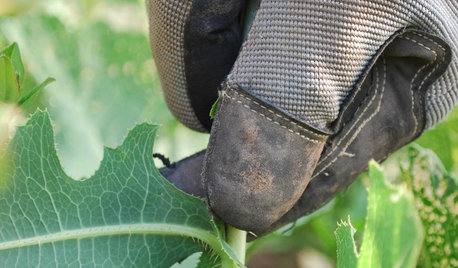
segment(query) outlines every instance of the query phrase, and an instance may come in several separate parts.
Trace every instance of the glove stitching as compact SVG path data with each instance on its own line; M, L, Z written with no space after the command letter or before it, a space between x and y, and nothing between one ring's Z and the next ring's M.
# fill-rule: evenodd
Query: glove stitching
M355 122L350 128L348 132L339 140L335 146L323 159L318 162L317 166L321 165L324 162L338 149L340 145L347 137L356 126L357 124L365 114L376 98L378 94L374 94L368 103L364 108L363 112L359 115ZM378 91L379 75L378 77L377 67L373 67L376 68L376 82L377 86L375 90L376 92ZM356 114L360 109L359 107L358 110L354 113Z
M248 109L266 119L276 124L292 133L297 135L313 143L317 143L321 141L317 140L307 137L303 135L299 132L296 132L283 125L280 123L253 109L246 104L245 104L241 101L231 96L226 95L227 97L236 102L240 104L244 107ZM234 91L237 95L242 97L250 101L252 101L244 96L242 96Z
M410 89L413 90L413 83L416 77L421 71L433 64L437 64L425 77L419 87L419 90L425 82L440 65L444 61L445 57L441 57L441 61L437 61L437 53L433 49L433 48L426 45L419 41L403 36L399 36L414 43L430 51L435 55L434 60L422 66L416 73L413 79L411 80ZM414 101L414 96L412 93L412 104L411 108L415 123L414 133L416 133L418 129L418 120L415 114L414 109L415 104ZM313 176L312 179L321 174L327 168L335 162L341 155L340 153L334 157L332 161L317 173L317 175ZM353 135L349 141L344 147L342 151L344 151L353 143L355 135L357 135L360 130L358 129L354 135ZM439 46L441 50L445 51L445 49L439 44L430 39L429 39L422 35L414 33L412 33L424 38ZM390 152L380 159L386 159L391 153ZM386 65L384 65L384 71L386 76ZM380 103L379 105L376 112L380 109ZM365 121L362 125L363 128L366 123ZM423 94L421 97L423 101ZM373 114L369 120L373 117ZM337 146L341 144L339 142ZM385 90L384 85L383 90ZM330 155L328 154L326 158ZM342 140L346 138L344 137ZM383 92L382 95L383 98Z
M422 34L417 32L412 32L412 34L419 36L433 43L437 46L444 52L446 52L446 50L442 45L430 38L425 35Z
M312 135L323 138L327 138L329 136L323 134L315 133L311 131L304 128L298 124L287 118L281 115L267 107L263 105L255 100L249 98L237 92L237 90L236 90L230 86L228 86L236 95L256 104L257 105L273 114L273 115L278 117L299 128L305 132L306 132Z
M435 59L428 65L435 63L437 59L437 55L436 51L432 50L434 49L416 40L408 38L409 37L402 36L402 38L404 38L420 45L434 53L435 57ZM432 74L440 65L441 64L437 64L426 76L422 81L418 88L421 89L421 88L426 81ZM445 48L439 44L429 39L427 39L438 45L445 53ZM443 56L441 62L445 59L444 58ZM417 34L415 33L414 33L412 34ZM421 36L420 34L419 36Z
M434 54L434 60L424 65L418 70L417 71L411 81L410 86L410 90L413 91L413 84L417 77L420 73L422 71L427 67L428 67L437 61L437 53L430 47L416 40L410 38L406 36L400 36L400 37L409 41L424 48L428 50ZM413 133L416 133L418 128L418 119L414 111L415 105L414 99L414 95L412 92L411 101L411 109L415 124ZM420 89L424 82L426 78L430 76L430 72L422 82L418 89Z
M420 84L418 88L420 90L426 81L437 69L442 63L445 59L445 57L441 57L441 59L439 62L437 61L438 55L436 51L433 48L426 45L417 40L402 36L404 38L425 48L432 52L434 55L434 60L429 63L424 65L420 70L418 70L411 82L411 90L413 90L413 84L414 80L419 73L425 68L430 66L434 64L436 64L432 70L426 75ZM415 108L414 100L414 96L412 93L412 112L414 116L415 122L415 126L414 133L417 133L418 124L417 117L414 112L414 106ZM445 52L446 51L444 47L436 42L423 35L415 33L411 33L413 34L424 38L430 41L438 46L441 50ZM425 96L421 95L420 96L422 103L424 102L424 97Z
M418 41L405 36L400 36L400 37L410 41L421 46L426 49L432 52L435 56L433 61L421 67L417 72L411 82L410 89L412 90L414 81L420 72L425 68L435 63L437 59L437 53L430 47ZM329 158L331 154L335 152L346 137L351 131L356 124L356 122L350 129L348 133L337 143L336 147L327 154L317 165L317 166L321 164ZM418 128L418 121L417 117L414 112L414 97L412 94L412 112L414 119L415 124L414 133L416 133ZM431 75L440 65L439 63L432 69L422 81L419 87L420 89L425 82ZM445 51L445 48L436 42L425 36L414 32L412 32L413 35L417 35L426 39L439 46L441 50ZM357 122L359 121L361 116L366 112L364 111L356 121ZM370 105L373 99L370 102L367 107ZM317 174L318 176L323 170ZM444 60L443 56L441 62ZM339 155L335 156L339 158ZM331 161L334 162L336 161Z
M365 120L359 126L354 133L350 138L347 143L343 146L341 151L345 151L353 142L356 138L359 133L365 126L380 110L381 105L383 98L385 90L386 80L386 65L385 58L381 58L383 59L383 84L380 95L380 99L378 103L377 107L373 113ZM313 176L312 179L316 178L319 175L335 162L338 160L341 155L339 153L324 167ZM374 98L369 102L372 103L376 96L378 91L379 85L379 78L378 73L376 68L376 76L377 86L375 90ZM358 118L356 122L365 114L365 110ZM338 142L341 143L350 132L348 132L343 139ZM365 107L368 108L370 104ZM337 149L337 145L334 150ZM355 123L353 126L357 125ZM328 153L327 157L330 155Z
M436 61L437 57L437 53L430 47L418 41L405 36L399 36L402 38L412 42L413 43L419 45L424 48L428 50L433 53L435 57L433 61L422 66L415 74L412 80L411 81L411 90L413 87L413 83L414 81L422 70Z
M441 66L445 59L445 57L441 57L441 61L437 61L437 55L436 51L432 50L432 47L428 47L427 45L423 44L416 40L410 39L403 37L404 38L420 45L426 48L432 52L434 53L435 57L433 61L429 63L424 65L421 69L428 67L433 64L437 64L434 67L426 76L422 81L422 82L418 88L420 90L425 81L435 72L439 66ZM412 104L411 111L414 117L415 121L415 128L413 133L416 134L418 125L417 117L415 114L414 109L415 105L414 100L414 95L412 92ZM445 52L445 48L436 42L430 39L423 35L415 33L413 33L430 41L438 46L441 50ZM387 158L391 153L392 152L388 152L382 159L381 157L382 160ZM421 101L423 104L424 100L424 94L420 94ZM413 79L411 85L411 89L413 92Z
M401 37L419 45L423 47L432 52L435 56L434 60L428 64L426 66L433 64L437 59L437 53L430 47L418 41L405 36L401 36ZM432 71L428 73L428 75L424 78L419 86L419 90L422 87L425 82L429 77L437 68L440 65L437 65ZM424 65L415 75L413 79L414 80L419 73L425 66ZM446 50L440 45L433 41L431 41L440 47L444 52ZM415 34L414 32L413 34Z

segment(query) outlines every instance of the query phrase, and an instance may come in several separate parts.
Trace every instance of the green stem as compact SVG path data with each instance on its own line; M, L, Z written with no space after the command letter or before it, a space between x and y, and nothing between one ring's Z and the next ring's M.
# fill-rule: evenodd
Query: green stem
M242 230L237 229L227 224L226 231L226 241L232 249L233 251L240 263L245 264L246 246L247 232ZM237 267L235 263L231 265L233 266L227 266L228 267ZM223 262L223 268L224 266L225 268L224 264Z
M226 223L225 237L227 242L232 249L237 258L240 263L245 264L246 250L246 246L247 232L242 230L237 229L233 227ZM258 8L260 4L260 0L249 0L244 16L245 24L243 35L245 39L251 27ZM230 259L224 258L222 260L222 267L227 268L238 267L238 265ZM213 106L212 109L213 112Z

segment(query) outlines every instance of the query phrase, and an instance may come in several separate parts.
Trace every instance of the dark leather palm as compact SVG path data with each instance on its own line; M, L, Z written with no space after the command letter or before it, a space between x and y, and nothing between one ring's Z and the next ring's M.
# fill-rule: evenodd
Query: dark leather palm
M341 110L339 118L334 125L335 133L328 138L322 152L310 152L321 154L313 172L312 179L296 204L273 224L266 226L265 222L252 222L250 230L259 236L265 234L316 210L333 198L339 190L348 186L366 168L370 159L382 161L395 151L416 138L424 131L425 121L425 98L428 88L446 69L451 59L450 48L439 38L412 30L397 34L384 45L369 65ZM201 180L202 153L187 159L188 164L178 164L176 169L161 170L171 182L177 185L194 185L185 189L187 192L203 197L202 184L190 183ZM181 166L193 167L185 172L179 170ZM285 185L276 187L290 188L289 180L285 180ZM309 155L303 155L307 159L314 159ZM253 212L262 215L266 211ZM237 217L237 214L227 216ZM261 155L266 152L258 151ZM274 194L268 198L275 198Z

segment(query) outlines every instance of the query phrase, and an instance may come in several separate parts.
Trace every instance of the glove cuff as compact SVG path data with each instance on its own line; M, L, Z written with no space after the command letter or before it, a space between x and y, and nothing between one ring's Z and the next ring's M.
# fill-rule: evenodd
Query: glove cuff
M227 86L222 95L212 128L210 141L205 158L203 176L207 201L212 211L226 222L238 228L255 232L269 226L283 215L294 205L305 189L307 185L327 139L329 136L291 118L277 109L261 102L245 91Z

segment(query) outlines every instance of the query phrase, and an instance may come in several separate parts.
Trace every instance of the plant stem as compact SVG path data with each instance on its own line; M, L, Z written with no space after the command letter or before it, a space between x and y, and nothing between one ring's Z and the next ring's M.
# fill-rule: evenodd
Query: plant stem
M239 261L243 264L245 263L246 245L247 234L246 231L240 230L233 227L229 225L227 225L226 232L226 241L231 247Z
M232 249L237 258L240 263L245 264L246 250L246 246L247 232L242 230L237 229L233 227L226 223L225 234L226 241ZM243 35L245 39L247 35L254 19L255 15L260 3L260 0L249 0L248 3L245 15L245 25ZM222 267L224 268L235 267L239 266L231 260L229 263L227 259L222 259Z

